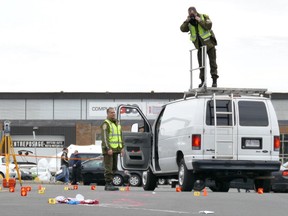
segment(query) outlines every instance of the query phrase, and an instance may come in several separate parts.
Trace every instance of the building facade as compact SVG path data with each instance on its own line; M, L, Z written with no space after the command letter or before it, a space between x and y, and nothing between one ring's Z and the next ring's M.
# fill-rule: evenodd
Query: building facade
M69 146L70 144L83 145L95 144L96 140L100 140L100 126L106 117L106 109L109 107L116 107L121 104L129 104L139 106L148 119L152 123L161 109L161 106L171 101L183 98L183 93L157 93L153 92L145 93L112 93L108 92L100 93L70 93L61 92L57 93L0 93L0 124L3 128L4 121L10 121L10 134L13 141L13 145L16 150L31 148L31 152L37 149L37 154L45 154L47 148L51 149L56 148L58 153L64 146ZM278 118L281 136L281 145L280 156L284 161L288 156L288 93L272 93L270 96ZM132 110L125 110L128 114ZM129 127L129 125L122 125L122 127Z

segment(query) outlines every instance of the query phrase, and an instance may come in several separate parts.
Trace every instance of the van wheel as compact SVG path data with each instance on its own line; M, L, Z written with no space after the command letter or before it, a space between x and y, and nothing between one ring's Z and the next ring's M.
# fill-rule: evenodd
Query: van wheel
M129 184L132 186L140 186L141 184L141 177L139 175L135 174L131 174L130 178L129 179Z
M152 191L156 188L157 184L157 180L156 176L152 173L151 169L148 170L144 172L143 171L142 177L143 189L146 191Z
M259 188L263 188L263 192L268 193L271 191L271 180L269 179L264 179L266 180L261 179L258 179L254 180L255 191L257 192Z
M217 192L228 192L230 188L230 182L223 181L225 182L219 181L215 181L215 185L210 187L208 187L212 190L210 191Z
M191 191L194 185L195 180L192 172L188 170L185 164L185 162L183 158L180 162L179 166L178 177L178 181L180 186L183 192L184 191Z

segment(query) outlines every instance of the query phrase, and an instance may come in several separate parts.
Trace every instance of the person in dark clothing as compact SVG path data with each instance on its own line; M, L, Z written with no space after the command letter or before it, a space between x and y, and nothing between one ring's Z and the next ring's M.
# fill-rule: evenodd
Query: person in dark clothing
M64 181L65 184L68 184L69 182L69 165L68 154L68 150L67 148L63 148L63 152L61 156L61 165L62 173L61 171L60 175L56 176L56 181Z
M73 155L72 162L72 183L70 184L74 185L78 184L78 180L80 175L81 161L77 150L75 150Z

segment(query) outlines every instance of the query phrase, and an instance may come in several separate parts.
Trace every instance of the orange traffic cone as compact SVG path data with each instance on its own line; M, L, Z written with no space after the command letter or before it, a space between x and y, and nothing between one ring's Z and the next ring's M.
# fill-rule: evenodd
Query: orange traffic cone
M264 192L263 193L263 188L258 188L257 193L259 194L263 194Z
M176 192L181 192L182 190L183 189L179 186L176 187Z
M207 196L208 195L206 187L205 187L203 191L203 196Z

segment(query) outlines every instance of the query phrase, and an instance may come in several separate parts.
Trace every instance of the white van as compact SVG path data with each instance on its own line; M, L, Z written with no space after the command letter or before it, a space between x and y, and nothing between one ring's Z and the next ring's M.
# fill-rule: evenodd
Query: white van
M146 170L143 175L143 186L145 190L154 190L157 185L158 178L177 178L183 191L202 190L208 180L212 180L216 183L210 188L214 191L228 192L231 180L241 178L245 180L254 178L255 189L262 187L266 192L270 191L271 172L279 170L280 166L279 157L280 142L278 121L270 99L265 96L266 89L256 89L206 88L198 92L191 92L191 98L186 95L183 99L172 102L164 106L152 126L138 107L122 105L118 107L118 119L122 125L139 125L144 126L144 132L139 132L134 129L130 131L122 131L125 145L125 152L122 162L123 169L131 169ZM134 123L126 112L121 112L122 109L133 109Z

